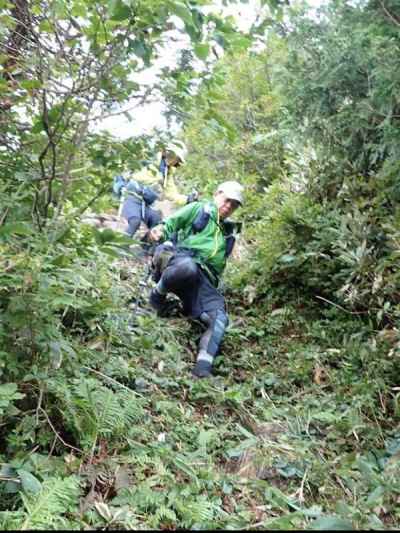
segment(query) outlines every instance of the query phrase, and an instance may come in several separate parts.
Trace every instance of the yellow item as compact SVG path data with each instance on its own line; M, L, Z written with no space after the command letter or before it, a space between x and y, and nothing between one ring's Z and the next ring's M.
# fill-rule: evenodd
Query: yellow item
M163 193L164 199L169 200L179 207L185 205L187 201L187 196L180 193L174 179L175 167L169 167L163 182ZM135 180L144 185L153 186L159 184L161 176L156 169L152 170L148 167L140 170L132 174L131 179Z
M166 176L164 180L164 195L166 199L175 203L176 205L181 206L185 205L187 200L187 196L180 193L179 192L174 179L172 168L169 168Z
M152 185L156 185L159 181L159 175L156 173L147 168L144 168L132 174L131 179L135 180L142 184L151 186Z

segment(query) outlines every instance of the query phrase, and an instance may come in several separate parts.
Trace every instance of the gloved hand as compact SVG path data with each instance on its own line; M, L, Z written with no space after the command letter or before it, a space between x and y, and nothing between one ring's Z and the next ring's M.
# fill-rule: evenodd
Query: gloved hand
M156 247L154 252L151 264L152 272L152 279L157 283L161 277L162 273L168 264L170 260L174 255L176 251L175 247L172 242L168 241Z
M157 242L162 238L163 234L163 226L162 224L158 224L158 225L154 227L150 230L148 234L148 238L150 241Z
M199 197L199 194L197 190L193 189L191 193L187 196L186 203L188 204L192 202L197 201Z

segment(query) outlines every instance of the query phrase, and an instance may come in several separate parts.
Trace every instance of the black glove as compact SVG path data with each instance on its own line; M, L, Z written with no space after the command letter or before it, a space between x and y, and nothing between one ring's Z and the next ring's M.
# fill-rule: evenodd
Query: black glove
M187 196L186 203L187 204L189 204L190 203L198 200L199 195L198 191L194 190Z

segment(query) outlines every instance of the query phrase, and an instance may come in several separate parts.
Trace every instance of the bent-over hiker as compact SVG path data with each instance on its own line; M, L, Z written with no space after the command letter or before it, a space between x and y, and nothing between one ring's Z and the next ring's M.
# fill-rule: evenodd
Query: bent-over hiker
M150 206L160 197L154 188L157 178L149 169L144 169L134 174L131 179L125 180L125 183L121 183L120 194L121 201L120 210L120 215L127 220L128 224L127 235L133 237L143 221L149 230L161 222L161 213Z
M155 201L161 199L159 188L161 188L161 196L178 206L197 200L198 195L196 191L186 195L179 192L174 179L174 171L186 162L187 149L183 142L177 140L172 143L168 144L161 154L160 164L158 169L151 165L135 173L129 178L119 175L114 178L113 189L114 196L120 199L119 215L126 219L128 223L127 235L133 237L142 222L150 229L161 222L161 213L152 207Z
M224 298L217 288L221 274L225 268L227 257L231 254L235 240L238 224L227 219L243 202L243 187L236 181L228 181L219 185L212 201L193 202L181 208L150 232L150 239L164 242L157 247L153 258L154 278L158 285L150 293L150 304L161 315L167 306L166 294L170 291L179 297L183 305L184 313L203 322L207 328L200 341L197 359L193 372L196 377L206 377L210 375L214 359L220 346L228 321Z

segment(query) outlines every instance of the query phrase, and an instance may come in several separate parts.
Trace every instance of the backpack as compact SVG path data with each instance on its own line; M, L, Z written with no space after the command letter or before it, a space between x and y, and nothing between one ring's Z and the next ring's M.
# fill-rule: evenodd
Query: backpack
M114 177L113 182L112 188L113 196L119 199L121 197L122 189L122 188L126 186L127 182L125 178L122 175L118 175Z
M231 256L236 239L236 235L240 233L241 229L241 222L234 222L230 220L222 220L219 225L223 232L225 238L226 246L225 253L225 257ZM192 223L192 232L195 234L201 232L207 225L209 221L211 215L209 206L206 203L200 210L195 218Z
M127 182L126 186L126 192L135 196L142 198L146 204L146 205L150 205L154 203L158 198L158 194L154 190L149 187L141 185L140 183L132 179Z

